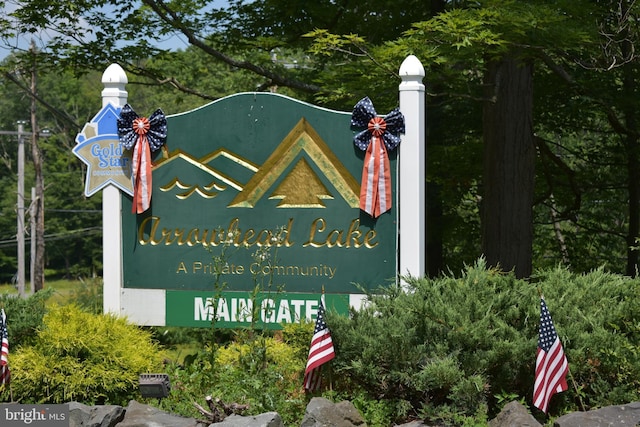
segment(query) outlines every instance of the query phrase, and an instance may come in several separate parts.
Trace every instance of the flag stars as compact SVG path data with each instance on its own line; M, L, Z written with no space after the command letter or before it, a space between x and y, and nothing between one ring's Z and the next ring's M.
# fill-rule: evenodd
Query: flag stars
M318 312L317 319L314 331L314 333L317 333L326 328L326 323L324 319L323 313Z
M548 310L545 304L541 302L541 316L539 330L539 346L545 351L549 351L550 347L555 341L558 337L556 332Z

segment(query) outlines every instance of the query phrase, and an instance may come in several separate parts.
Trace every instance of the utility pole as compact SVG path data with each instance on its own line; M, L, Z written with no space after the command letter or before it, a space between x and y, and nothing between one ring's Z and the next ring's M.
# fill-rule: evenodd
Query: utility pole
M25 216L24 199L24 171L25 159L24 136L27 134L24 130L24 125L28 121L17 121L18 131L0 131L0 135L16 135L18 139L17 194L17 203L16 207L17 219L16 239L17 243L17 279L16 283L20 296L25 296L25 240L24 235L25 231L24 220Z
M30 238L30 288L31 295L35 293L35 269L36 247L35 237L36 231L36 219L35 212L36 204L35 206L36 194L35 187L31 187L31 192L30 215L30 227L31 231Z
M17 280L18 292L21 297L25 297L25 231L24 220L25 216L24 203L24 169L25 157L24 140L23 136L24 132L24 121L18 121L18 177L17 200L17 253L18 275Z
M24 192L25 170L25 137L33 132L25 132L24 125L29 122L25 120L17 121L18 131L4 131L0 130L0 135L13 135L18 137L17 180L17 202L16 206L17 220L16 238L17 246L17 266L16 283L19 295L22 297L26 296L26 278L25 233L26 229L25 224L25 197ZM35 249L36 244L34 240L35 228L35 189L31 188L31 203L29 208L31 232L30 239L30 289L32 294L35 291L34 286L34 271ZM50 136L50 131L45 129L37 135L46 138Z

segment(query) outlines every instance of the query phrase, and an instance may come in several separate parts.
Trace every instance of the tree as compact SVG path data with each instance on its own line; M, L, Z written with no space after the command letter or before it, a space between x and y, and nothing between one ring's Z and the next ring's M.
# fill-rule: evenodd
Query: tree
M519 277L528 277L532 270L534 183L535 169L535 157L533 111L533 54L525 47L533 44L538 45L553 33L559 18L555 11L544 7L544 2L534 6L487 2L484 8L456 9L442 13L428 22L418 24L410 36L424 37L424 32L438 40L437 47L442 48L442 53L434 58L439 62L464 70L460 76L475 75L478 86L473 92L482 100L483 166L480 209L481 213L482 252L490 265L513 271ZM399 40L401 46L416 46L414 41ZM537 22L536 33L528 34L531 22ZM443 47L447 42L454 50Z
M556 216L577 225L587 239L599 242L598 249L586 255L599 259L610 250L616 255L605 260L608 264L622 253L626 253L626 265L615 269L631 276L637 275L638 269L637 241L640 224L638 177L638 131L633 112L637 109L635 46L638 42L638 33L635 19L638 9L633 2L618 1L592 4L584 17L597 16L590 43L565 52L557 51L540 52L539 57L564 85L570 96L564 105L581 109L570 114L571 126L578 124L586 143L598 147L597 151L567 138L571 145L555 145L567 158L581 156L577 161L569 161L570 169L556 157L557 164L565 170L571 192L564 209L552 208ZM539 147L549 154L548 146L554 145L546 137ZM616 250L607 241L612 238L618 239ZM577 183L576 178L582 178L583 184ZM546 135L553 135L549 128ZM596 215L584 215L585 211ZM601 210L597 205L607 206ZM621 212L620 205L627 209Z
M591 269L599 262L620 270L619 254L626 252L628 275L637 270L636 240L640 231L639 192L636 186L637 129L632 116L636 109L634 48L637 38L634 16L638 6L631 2L550 1L522 2L432 2L427 6L416 0L397 8L393 1L359 2L260 0L249 2L232 0L226 8L214 8L207 2L186 3L149 0L122 3L106 0L78 2L28 0L12 15L20 25L1 27L4 34L48 28L58 30L58 35L43 43L42 63L77 72L104 68L108 62L120 62L130 75L140 76L132 83L177 88L188 105L224 95L224 87L211 85L194 76L215 69L243 76L232 89L276 90L331 107L347 109L365 94L375 98L380 111L397 105L397 67L409 52L416 54L427 68L429 95L428 179L438 190L437 208L439 224L431 227L442 231L442 261L433 272L471 262L482 253L505 269L515 269L518 276L528 276L533 255L536 266L562 259L576 268ZM183 52L172 52L154 47L155 42L178 32L191 46ZM153 96L141 89L150 98L178 105L164 89ZM485 83L513 82L509 91L485 89ZM628 207L622 220L615 208L622 203ZM519 115L509 106L517 104L523 113Z
M486 91L483 112L484 153L483 158L482 239L483 252L490 266L500 266L508 270L513 269L517 277L528 277L532 270L534 177L535 153L533 138L533 67L531 63L523 62L515 53L488 63L484 79Z
M376 43L400 36L412 23L429 17L429 11L420 0L411 0L398 9L393 1L363 1L343 0L337 5L332 0L308 1L265 0L249 2L240 0L231 0L226 8L215 8L208 1L186 3L151 0L118 2L107 0L92 0L81 2L28 0L18 2L20 7L10 14L16 22L12 27L4 28L5 40L21 32L35 34L45 28L55 33L51 39L41 40L42 50L58 68L72 69L79 73L92 69L101 69L111 62L119 62L130 74L147 76L157 84L173 85L187 91L192 89L146 58L164 59L171 55L170 51L156 47L166 38L178 34L191 46L205 53L211 60L249 71L262 79L260 89L272 86L288 87L301 94L318 92L321 88L312 81L325 64L311 60L296 66L273 59L279 49L295 50L302 49L312 41L303 36L315 28L325 28L338 32L356 32L369 35ZM203 98L211 97L206 92L198 92Z
M50 2L32 0L19 2L19 7L10 14L14 23L0 28L5 40L23 32L35 34L44 29L54 30L56 35L49 39L40 39L39 65L44 73L50 70L69 70L80 75L88 70L101 69L109 62L120 62L130 75L139 76L131 85L131 95L142 94L150 99L162 99L163 87L178 89L182 94L163 97L170 106L168 112L177 112L237 91L275 89L310 101L322 89L314 83L315 75L328 64L310 59L303 49L312 40L303 36L319 24L340 31L359 28L379 42L400 35L413 21L424 18L428 10L418 7L421 2L413 0L410 14L392 7L394 2L353 2L345 0L337 8L328 0L319 3L272 0L247 3L232 0L227 10L213 9L205 2L187 4L152 0L121 2L99 0L71 4L66 1ZM177 31L191 45L185 52L171 52L154 47L152 41L158 41ZM234 72L233 84L214 85L215 80L205 81L200 75L214 71L217 77ZM158 93L150 95L150 91L134 89L137 84L157 86ZM9 73L16 81L21 76ZM25 88L33 97L37 94ZM71 122L83 123L75 118ZM35 160L39 152L33 151Z
M30 118L32 133L31 144L32 158L35 174L35 200L31 201L33 207L32 212L34 227L32 239L32 254L34 254L34 258L31 263L33 269L31 276L33 279L32 288L37 292L44 288L45 249L44 236L45 227L44 220L44 190L43 161L39 143L39 135L40 131L36 114L37 108L36 96L37 94L37 54L33 42L30 49L31 57L30 90L31 97L30 102Z
M487 2L480 8L450 10L425 23L419 23L408 36L417 40L399 40L399 46L419 48L418 40L433 39L441 55L433 55L436 62L452 65L466 77L482 73L488 83L494 83L493 76L498 76L505 82L530 80L511 77L528 75L535 65L539 77L533 81L534 87L543 88L545 79L552 77L559 86L547 85L549 90L539 95L532 94L529 82L504 92L504 100L510 107L497 116L506 119L495 133L492 110L499 111L500 99L485 98L483 119L485 158L483 209L483 249L490 262L507 269L515 268L517 275L526 276L526 268L518 267L520 248L526 254L532 242L528 237L509 249L519 235L530 235L528 222L514 220L526 206L551 209L553 232L563 257L568 254L560 222L572 222L583 235L598 231L597 240L604 243L606 236L617 234L621 224L612 208L616 202L601 199L597 203L609 203L609 212L597 217L595 206L580 205L586 195L606 188L610 197L618 187L619 172L601 163L596 170L604 172L609 185L597 183L604 178L595 172L593 160L619 159L620 149L599 145L604 151L594 152L587 168L583 160L575 156L586 151L584 144L574 136L577 128L584 135L616 133L626 141L622 165L627 170L626 181L629 219L624 250L628 251L626 273L632 275L637 271L638 200L637 195L637 133L631 112L636 106L633 45L637 42L633 4L629 2L607 4L543 2L533 4ZM574 121L575 129L534 106L534 116L527 112L512 117L513 106L530 104L535 98L538 103L554 107L581 104L576 111L560 111L560 117L592 115L596 120L591 122ZM533 139L536 143L540 165L544 171L556 170L555 177L545 173L547 187L537 184L545 190L533 205L532 166ZM493 166L499 171L512 170L511 181L497 179L491 168L496 147L499 153L522 147L519 155ZM562 154L568 153L579 162L571 164L549 147L547 136L561 138L572 146L555 145ZM508 142L504 136L509 128L519 128L520 132ZM567 198L558 203L554 193L563 187ZM573 255L586 261L590 268L596 267L593 260ZM519 61L521 67L507 66L514 59ZM512 223L511 234L505 236L504 229ZM520 184L520 194L514 193L513 184ZM583 182L575 180L584 169ZM492 241L505 239L503 247ZM500 224L499 228L491 227L492 222ZM611 253L620 254L620 246ZM615 254L607 259L615 262ZM591 24L596 16L598 25ZM588 107L596 110L587 113Z

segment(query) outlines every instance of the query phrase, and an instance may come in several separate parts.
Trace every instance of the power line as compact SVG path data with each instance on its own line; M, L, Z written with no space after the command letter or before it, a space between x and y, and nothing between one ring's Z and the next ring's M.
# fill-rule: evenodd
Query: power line
M45 212L53 212L72 213L102 213L102 209L46 209L45 207Z
M90 227L81 229L73 230L69 230L64 232L56 233L49 234L44 236L45 241L50 241L61 240L73 237L80 237L95 234L102 231L102 227ZM18 242L14 239L10 240L0 240L0 248L4 248L16 246Z

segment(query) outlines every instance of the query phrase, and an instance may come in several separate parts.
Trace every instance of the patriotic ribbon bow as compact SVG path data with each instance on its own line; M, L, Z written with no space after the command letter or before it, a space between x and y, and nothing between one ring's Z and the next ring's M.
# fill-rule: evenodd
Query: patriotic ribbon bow
M158 109L148 118L138 116L128 103L123 108L117 121L119 138L124 147L129 150L133 148L132 171L134 193L133 200L132 213L141 213L147 210L150 205L152 188L151 159L151 152L156 151L165 143L167 134L167 121L162 110Z
M400 142L399 134L405 132L404 117L397 107L383 118L378 116L370 99L366 96L355 105L351 119L351 126L365 129L354 136L354 144L362 151L366 151L361 182L360 201L360 209L376 218L391 208L392 200L390 164L387 152L396 148Z

